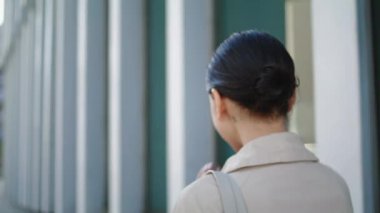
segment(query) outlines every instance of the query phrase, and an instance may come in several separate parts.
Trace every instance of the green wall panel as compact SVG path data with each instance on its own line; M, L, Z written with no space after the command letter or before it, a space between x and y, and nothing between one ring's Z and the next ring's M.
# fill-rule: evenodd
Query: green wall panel
M372 16L372 37L374 65L375 81L376 108L377 110L377 123L376 127L377 131L377 142L373 143L373 148L377 150L374 152L375 156L374 158L378 162L373 164L377 166L375 169L374 188L375 186L374 193L374 200L375 202L373 208L373 212L380 212L380 203L375 201L380 199L380 185L377 179L380 177L380 155L379 157L380 151L380 0L371 0Z
M251 29L255 29L268 32L284 42L285 40L285 0L219 0L215 2L215 16L216 26L215 35L216 45L217 45L234 32ZM217 162L222 165L228 157L234 153L227 144L218 136L217 151Z
M166 212L167 195L166 192L166 115L165 110L166 106L165 87L165 0L147 0L147 33L148 45L147 49L148 53L148 86L147 90L148 94L147 107L148 114L147 118L148 130L148 176L147 199L146 212L158 213L161 212Z
M377 109L378 115L377 113L378 119L377 118L378 126L378 133L380 133L380 80L380 1L378 0L372 0L372 6L371 4L372 12L372 25L373 51L374 57L375 79L375 87L377 102ZM380 168L379 166L379 170L380 172ZM380 162L379 165L380 167Z
M379 151L378 140L376 140L376 129L379 125L379 120L376 121L375 112L379 113L379 94L375 91L379 91L379 80L380 75L379 68L379 40L380 32L378 27L380 22L379 10L380 2L377 0L357 0L357 22L358 28L357 32L358 36L360 71L360 90L361 112L361 128L362 134L361 138L362 166L363 167L362 171L364 180L362 185L364 197L364 207L363 211L367 213L379 213L379 186L378 181L379 177Z

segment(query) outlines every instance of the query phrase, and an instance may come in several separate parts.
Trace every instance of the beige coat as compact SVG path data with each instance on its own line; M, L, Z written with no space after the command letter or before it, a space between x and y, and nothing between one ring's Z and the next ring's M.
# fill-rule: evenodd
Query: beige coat
M292 133L285 132L270 135L259 138L252 141L243 147L240 151L230 158L223 167L222 171L230 174L239 186L244 196L248 211L254 213L353 213L349 192L344 180L336 173L326 166L319 163L315 155L307 150L298 136ZM185 188L177 202L173 211L175 213L195 213L200 212L215 213L219 213L223 212L220 199L215 181L211 175L206 176L197 180Z

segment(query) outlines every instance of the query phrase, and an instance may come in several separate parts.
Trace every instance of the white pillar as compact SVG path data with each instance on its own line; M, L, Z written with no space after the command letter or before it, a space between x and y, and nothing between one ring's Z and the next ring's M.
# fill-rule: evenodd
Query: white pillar
M55 101L56 111L55 134L55 204L54 211L58 213L76 212L76 168L77 122L77 106L76 102L77 94L77 16L77 0L57 0L56 7L56 74L55 78L56 84L56 94Z
M54 16L53 18L54 10L54 1L50 0L51 1L46 1L42 11L44 19L43 32L44 43L42 57L43 55L43 98L42 102L43 118L42 125L43 131L41 149L41 175L40 179L41 183L41 205L40 209L45 212L52 211L54 203L54 152L54 113L54 80L53 47L53 36Z
M19 104L17 102L19 99L19 92L18 67L19 63L16 62L18 51L18 44L14 45L13 54L9 56L9 60L4 60L8 56L11 27L11 19L13 16L13 1L6 1L4 12L5 14L5 21L3 26L3 30L1 55L1 59L0 63L4 73L4 125L4 145L3 149L4 157L4 165L5 193L11 202L17 203L18 184L18 164L19 166L17 153L18 141L17 134L15 134L19 120L18 113Z
M315 98L316 140L316 151L322 162L330 166L340 174L341 174L348 184L353 202L354 212L364 212L363 201L363 192L362 185L363 181L362 164L362 143L361 145L362 134L361 119L359 54L357 15L356 0L314 0L312 3L312 29L314 65Z
M33 99L31 98L33 86L33 66L31 54L33 50L34 43L33 36L34 22L31 18L34 18L29 11L27 15L28 21L22 24L21 35L21 59L20 76L21 79L20 84L20 122L20 132L19 155L20 159L19 163L20 169L20 176L19 199L20 205L27 208L31 208L31 199L32 193L31 189L32 183L32 148L33 150L32 141L32 121L33 103Z
M42 122L41 118L42 118L42 75L42 61L43 33L43 2L40 0L35 2L35 8L33 20L35 22L34 27L32 39L33 37L34 48L31 48L31 52L28 53L29 57L33 58L34 62L34 72L32 77L34 82L33 87L33 115L32 142L32 177L31 189L32 195L32 203L31 209L38 211L40 207L40 186L41 172L40 168L41 162L41 152L42 128L41 126Z
M105 199L105 195L106 133L106 55L106 6L107 1L103 0L78 0L78 64L78 80L77 84L78 94L77 105L78 109L77 146L77 213L93 213L104 212Z
M213 45L213 5L211 0L196 0L192 1L178 0L167 0L166 18L167 70L167 150L168 203L168 208L171 209L184 186L196 179L196 174L203 164L214 160L214 133L212 129L211 120L209 113L208 99L205 84L205 76L208 63L210 59Z
M12 203L18 203L19 199L19 182L20 168L19 159L20 127L20 90L20 43L14 45L14 49L12 55L7 63L6 70L4 70L6 76L5 80L4 89L6 92L4 102L4 114L6 118L6 122L4 128L4 149L3 153L5 156L4 166L5 188L7 196Z
M145 48L145 6L144 1L136 0L111 0L109 6L109 75L109 123L109 162L108 166L109 172L109 191L110 207L109 211L112 213L133 212L143 212L145 199L145 142L145 88L146 74L145 65L146 61Z

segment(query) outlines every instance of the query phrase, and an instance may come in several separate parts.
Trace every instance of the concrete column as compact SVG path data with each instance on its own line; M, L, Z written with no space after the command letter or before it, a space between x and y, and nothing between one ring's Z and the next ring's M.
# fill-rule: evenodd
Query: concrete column
M78 0L78 7L78 73L77 80L78 91L77 108L78 106L77 140L77 213L91 213L104 212L105 198L105 187L106 145L106 47L106 6L107 1L103 0Z
M146 79L145 75L146 71L145 66L146 62L145 45L146 41L145 30L145 8L144 1L136 0L111 0L109 6L109 85L109 132L109 185L110 213L135 212L143 212L145 199L145 142L145 85Z
M316 151L322 163L329 165L341 175L346 181L349 187L355 212L364 212L363 200L362 143L361 108L367 103L361 103L359 56L357 2L356 0L314 0L311 5L312 23L312 30L315 92L316 146Z
M76 168L77 123L77 70L77 30L78 26L77 17L77 0L57 0L56 7L56 73L55 79L56 83L56 90L55 101L56 111L55 134L55 206L54 211L58 213L76 212Z
M205 87L205 76L208 63L210 59L213 46L213 5L211 0L196 0L192 1L178 0L167 0L166 6L167 40L167 119L167 158L168 178L167 182L169 199L168 208L172 208L182 189L186 185L194 180L198 171L203 164L214 160L214 141L210 115L209 110L207 93Z

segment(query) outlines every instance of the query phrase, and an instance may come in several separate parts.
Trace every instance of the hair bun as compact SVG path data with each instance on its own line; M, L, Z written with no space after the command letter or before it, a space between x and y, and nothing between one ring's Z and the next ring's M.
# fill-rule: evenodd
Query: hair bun
M263 100L271 100L281 98L281 96L286 95L287 92L292 83L292 80L287 77L289 76L278 67L272 66L265 66L258 76L257 77L254 83L254 92L257 97L257 98L261 98Z

